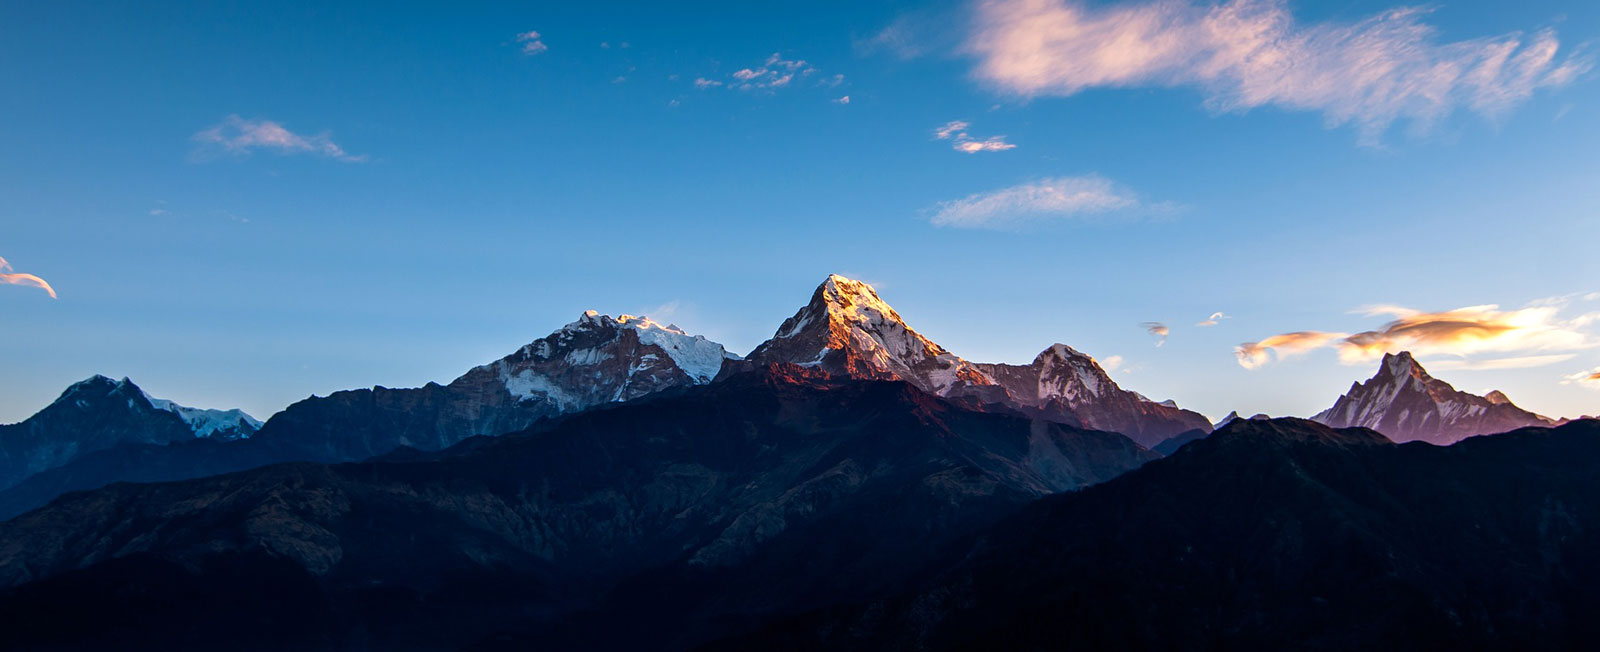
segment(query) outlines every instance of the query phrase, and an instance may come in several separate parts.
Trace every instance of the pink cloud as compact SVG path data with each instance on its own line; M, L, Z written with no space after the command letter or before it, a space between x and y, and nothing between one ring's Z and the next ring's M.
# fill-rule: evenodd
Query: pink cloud
M1410 120L1420 129L1462 107L1493 117L1505 113L1540 88L1566 85L1593 65L1587 56L1558 56L1559 42L1553 30L1440 43L1435 28L1423 22L1427 9L1398 8L1350 23L1296 21L1284 0L1235 0L1213 4L1195 4L1188 0L1166 0L1120 5L1092 5L1072 0L989 0L978 5L976 28L966 47L979 57L976 76L996 87L1023 96L1068 96L1093 87L1198 87L1206 96L1206 105L1217 111L1242 111L1266 105L1320 112L1330 126L1354 124L1369 145L1397 120Z
M49 283L43 279L33 274L13 272L11 266L4 258L0 258L0 284L6 284L33 287L45 290L51 298L58 298L56 293Z
M271 150L286 154L309 153L346 162L366 162L367 156L350 154L332 140L326 133L309 136L297 134L273 121L244 119L237 115L230 115L221 123L196 133L191 139L203 145L217 148L228 153L244 155L258 149Z

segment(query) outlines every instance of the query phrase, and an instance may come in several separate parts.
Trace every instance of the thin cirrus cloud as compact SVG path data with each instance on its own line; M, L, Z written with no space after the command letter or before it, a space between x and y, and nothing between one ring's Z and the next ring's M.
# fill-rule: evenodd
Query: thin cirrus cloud
M281 154L309 154L351 163L360 163L368 160L367 155L352 155L333 141L328 133L305 135L294 133L276 122L268 120L247 119L231 114L220 123L194 134L192 140L205 149L236 155L246 155L258 150L272 151Z
M930 222L936 226L957 228L1010 229L1029 223L1047 220L1082 219L1103 215L1126 214L1139 211L1170 212L1175 206L1169 203L1149 204L1129 189L1098 175L1048 178L989 192L972 194L964 198L941 202L932 207Z
M1398 121L1409 120L1418 131L1462 108L1495 119L1543 88L1565 86L1592 67L1592 59L1584 54L1563 54L1553 29L1441 43L1436 28L1424 22L1429 9L1395 8L1355 22L1302 23L1293 16L1284 0L1241 0L1201 5L1188 0L1158 0L1129 5L1093 6L1074 0L988 0L977 5L974 28L965 48L978 57L976 77L1000 89L1022 96L1069 96L1090 88L1193 87L1202 90L1208 108L1225 113L1269 106L1321 113L1329 126L1355 125L1364 144L1376 144L1383 132Z
M4 258L0 258L0 284L4 284L38 288L43 290L53 299L58 298L57 294L51 285L43 279L33 274L14 272L10 264Z
M1565 305L1537 302L1529 307L1504 311L1493 305L1472 306L1439 312L1426 312L1395 306L1377 306L1361 311L1368 316L1388 316L1394 318L1379 328L1353 334L1313 331L1289 333L1242 344L1234 350L1240 364L1249 370L1259 367L1273 359L1324 347L1335 347L1342 364L1360 364L1374 360L1385 354L1408 350L1418 356L1449 356L1456 359L1429 363L1445 368L1472 369L1504 369L1542 366L1572 359L1572 351L1595 347L1596 343L1584 328L1600 319L1595 312L1564 320L1559 313Z
M956 120L948 122L934 130L935 139L951 141L954 150L966 153L975 153L987 151L1003 151L1013 149L1017 146L1006 142L1004 136L994 136L980 140L968 134L969 122Z

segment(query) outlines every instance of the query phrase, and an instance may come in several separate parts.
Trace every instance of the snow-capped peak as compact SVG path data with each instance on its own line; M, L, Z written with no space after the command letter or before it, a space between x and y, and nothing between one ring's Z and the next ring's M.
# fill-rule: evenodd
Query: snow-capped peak
M169 400L152 397L127 377L115 381L103 375L97 374L66 388L58 402L68 402L80 409L91 408L96 405L95 399L110 397L126 402L127 409L143 409L136 396L141 398L153 409L173 413L183 420L194 432L196 437L247 438L262 426L262 422L238 409L225 410L194 408L181 405Z
M750 358L760 363L783 362L820 367L826 371L863 378L906 381L926 391L943 395L963 385L992 385L993 381L975 367L910 328L896 311L885 302L869 284L834 274L828 276L816 289L810 302L782 324L774 336L751 353Z
M643 344L659 346L676 365L699 384L707 383L718 374L725 359L740 359L737 355L729 352L720 344L708 340L702 335L690 335L674 324L663 325L644 316L623 314L614 318L594 310L587 310L576 321L568 324L553 334L552 338L569 339L579 331L610 330L625 329L635 331ZM555 352L548 337L524 347L546 359ZM568 352L568 357L585 355Z
M883 321L904 322L895 310L882 300L871 285L831 273L824 283L822 295L829 312L861 323L879 323Z
M194 430L197 437L211 437L220 435L226 437L247 438L262 427L262 422L239 409L230 409L226 410L194 408L181 405L169 400L152 397L141 390L146 399L157 409L174 413L184 420Z
M708 383L719 373L725 360L738 359L717 343L698 335L691 335L674 325L663 325L643 316L625 314L614 317L589 309L575 321L497 361L477 367L451 383L451 387L493 402L509 394L519 420L567 413L610 402L626 401L672 387Z
M1448 383L1430 376L1408 351L1385 355L1376 374L1366 382L1355 384L1328 409L1312 417L1316 421L1338 428L1363 427L1374 429L1397 441L1424 440L1439 444L1448 444L1470 435L1497 433L1528 426L1549 425L1553 420L1516 408L1503 393L1491 392L1491 396L1479 396L1457 390Z

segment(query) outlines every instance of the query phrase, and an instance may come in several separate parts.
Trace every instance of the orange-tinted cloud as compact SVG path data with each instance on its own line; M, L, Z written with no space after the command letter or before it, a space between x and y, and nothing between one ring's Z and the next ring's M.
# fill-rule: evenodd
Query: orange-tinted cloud
M1600 390L1600 366L1591 370L1579 372L1565 377L1561 382L1563 384L1577 384L1594 389Z
M1484 369L1540 366L1570 359L1556 353L1593 347L1597 343L1581 329L1596 320L1592 314L1564 320L1559 317L1562 304L1536 304L1528 308L1504 311L1493 305L1474 306L1439 312L1424 312L1396 306L1378 306L1362 311L1370 316L1387 315L1395 318L1379 328L1348 335L1307 331L1276 336L1257 343L1248 343L1236 349L1241 365L1252 369L1268 361L1267 349L1282 348L1270 343L1282 338L1294 343L1297 352L1327 346L1337 347L1340 361L1346 364L1362 364L1394 352L1409 351L1421 358L1432 355L1460 358L1445 364L1468 369ZM1544 354L1501 358L1490 360L1466 359L1472 356L1492 353Z
M0 284L8 284L39 288L45 290L52 299L57 298L57 294L47 281L33 274L12 272L11 266L4 258L0 258Z
M1241 344L1235 348L1235 353L1240 365L1248 369L1253 369L1265 364L1275 358L1280 360L1286 357L1326 346L1348 335L1342 333L1307 331L1300 331L1271 336L1257 342L1249 342Z
M1519 352L1572 350L1586 347L1589 338L1572 325L1558 320L1558 306L1541 306L1501 312L1495 304L1431 313L1390 306L1371 308L1366 313L1373 315L1390 315L1398 317L1379 329L1351 335L1340 346L1339 354L1342 361L1353 364L1375 360L1384 354L1407 350L1419 356L1434 354L1463 356L1489 352Z

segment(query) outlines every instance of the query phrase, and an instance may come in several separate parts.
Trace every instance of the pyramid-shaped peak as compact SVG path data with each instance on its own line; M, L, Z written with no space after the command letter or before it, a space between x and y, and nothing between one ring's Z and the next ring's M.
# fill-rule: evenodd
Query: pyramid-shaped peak
M836 274L830 274L819 287L815 297L825 305L829 312L843 312L854 315L862 315L867 312L875 312L895 321L903 321L893 308L883 301L874 288L868 283L852 279Z
M1389 376L1399 378L1409 376L1425 379L1430 377L1409 351L1403 351L1396 353L1386 353L1382 361L1381 368Z
M1504 432L1524 427L1549 425L1552 420L1518 408L1500 391L1481 396L1458 390L1445 381L1430 376L1408 351L1385 355L1378 371L1371 379L1354 385L1328 409L1310 418L1335 428L1361 427L1376 430L1397 441L1422 440L1441 445L1449 444L1468 436Z

